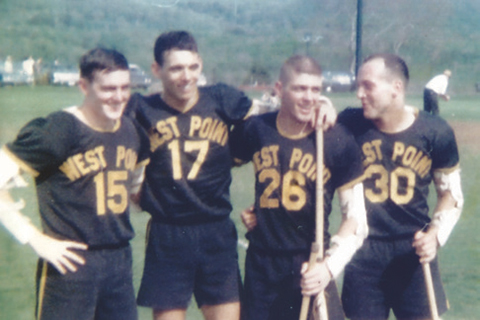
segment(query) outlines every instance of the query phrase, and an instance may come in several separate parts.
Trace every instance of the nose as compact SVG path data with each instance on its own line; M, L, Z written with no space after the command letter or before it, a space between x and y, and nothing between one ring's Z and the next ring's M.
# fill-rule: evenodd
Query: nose
M192 78L192 72L187 68L185 68L182 73L182 76L183 80L188 81Z
M304 93L303 98L308 101L312 101L314 98L315 93L312 90L308 89L304 91Z
M364 97L365 93L364 88L363 90L362 86L358 86L356 96L357 94L357 98L360 99Z
M119 88L115 90L113 94L113 98L115 101L119 101L119 102L124 100L128 98L129 94L129 89Z

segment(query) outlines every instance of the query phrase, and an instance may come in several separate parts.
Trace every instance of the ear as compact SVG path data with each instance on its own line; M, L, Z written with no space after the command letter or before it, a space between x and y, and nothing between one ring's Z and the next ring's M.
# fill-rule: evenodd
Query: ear
M403 82L399 79L397 79L393 81L394 95L396 97L401 94L404 94L405 90L405 86Z
M202 72L203 68L203 61L200 55L197 53L200 66L200 72Z
M90 82L85 78L81 78L80 77L78 86L81 92L86 96L88 91L88 87L90 84Z
M281 98L282 98L282 94L283 88L282 82L278 81L277 81L274 86L275 91L277 96Z
M155 61L154 61L151 66L151 71L154 76L158 79L160 79L161 73L161 66Z

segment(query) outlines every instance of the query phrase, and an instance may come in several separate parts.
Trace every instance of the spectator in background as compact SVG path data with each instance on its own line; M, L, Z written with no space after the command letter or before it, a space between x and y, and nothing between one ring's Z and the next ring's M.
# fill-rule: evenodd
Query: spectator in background
M267 107L270 112L274 111L279 109L280 105L280 101L276 91L275 88L270 89L272 90L267 91L263 94L261 98L261 102L266 104Z
M34 80L35 84L39 84L41 82L43 74L42 73L42 58L38 58L35 62L33 68L34 66Z
M451 75L451 71L447 69L443 73L432 78L426 85L424 91L424 111L425 111L434 115L439 115L438 97L440 97L446 101L450 101L450 96L446 94L447 87L448 85L448 81Z
M34 69L35 61L31 55L29 58L23 61L22 65L23 71L27 76L27 83L34 85Z
M13 71L13 64L12 57L8 55L4 63L4 73L12 73Z
M31 55L28 59L24 60L22 65L23 69L23 70L27 75L32 76L33 76L34 72L34 69L35 61Z

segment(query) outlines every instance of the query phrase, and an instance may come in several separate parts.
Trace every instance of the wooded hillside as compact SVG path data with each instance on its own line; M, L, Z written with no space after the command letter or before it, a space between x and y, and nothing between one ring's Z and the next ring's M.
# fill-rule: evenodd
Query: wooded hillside
M326 70L350 71L352 67L355 35L356 0L107 0L1 0L0 5L0 62L9 54L18 61L30 55L48 61L58 60L74 66L83 52L97 45L115 48L125 53L130 61L148 69L152 58L153 43L158 33L173 29L185 29L191 31L198 39L207 77L211 81L226 81L233 84L249 83L256 76L270 82L275 80L277 71L283 60L293 53L308 53L318 59ZM473 92L475 82L480 81L480 1L458 0L366 0L364 4L363 50L364 56L374 52L394 52L405 58L410 66L412 78L411 91L419 92L429 78L447 68L452 69L451 90L460 93Z

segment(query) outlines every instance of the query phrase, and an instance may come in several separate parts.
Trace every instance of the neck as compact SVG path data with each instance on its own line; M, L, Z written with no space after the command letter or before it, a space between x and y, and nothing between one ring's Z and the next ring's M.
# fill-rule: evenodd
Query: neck
M278 114L277 119L277 125L279 130L283 133L291 137L302 137L308 135L314 130L310 122L302 122L295 119L295 118L288 114L281 108Z
M411 107L403 105L387 115L379 119L373 121L376 127L381 131L387 133L397 133L405 130L412 125L415 120L415 116L414 109Z
M117 123L117 120L114 120L103 117L100 117L87 106L83 105L76 110L78 111L74 113L78 119L84 123L89 127L95 130L104 131L113 131Z
M164 92L161 93L161 96L165 103L174 109L178 111L183 113L188 111L189 110L197 103L199 98L199 95L198 88L192 98L185 100L178 99L175 97Z

